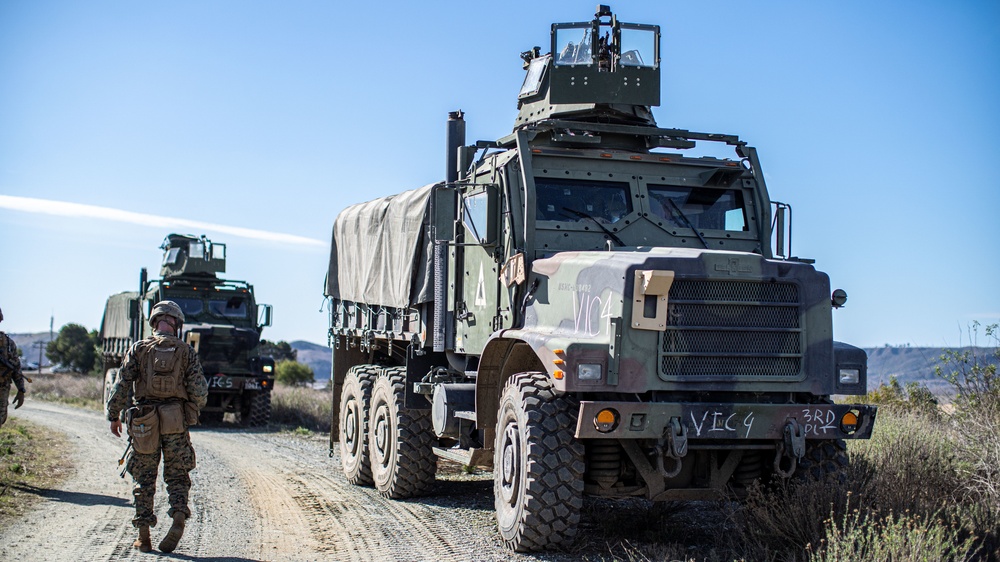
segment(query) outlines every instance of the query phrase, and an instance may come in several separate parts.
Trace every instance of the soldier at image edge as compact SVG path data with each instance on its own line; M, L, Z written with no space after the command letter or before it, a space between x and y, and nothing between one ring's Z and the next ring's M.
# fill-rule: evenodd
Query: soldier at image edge
M173 524L159 545L161 552L173 552L183 533L186 519L190 516L188 496L191 485L189 473L195 467L196 459L187 428L198 423L198 414L207 402L208 387L199 359L193 347L179 339L185 315L174 301L161 301L152 308L149 322L154 331L153 335L132 345L126 353L118 378L108 400L106 409L111 431L116 436L120 436L124 418L130 442L126 450L125 469L132 475L135 485L133 491L136 513L132 523L140 533L133 546L144 552L151 552L150 528L158 522L153 507L158 467L162 450L163 478L167 488L170 506L168 512ZM126 409L130 393L132 397L132 406Z
M2 408L0 408L0 427L7 421L10 388L12 381L16 388L17 392L14 399L15 409L19 408L24 404L25 394L24 377L22 373L16 345L4 332L0 330L0 401L2 401ZM3 313L0 309L0 324L3 320Z

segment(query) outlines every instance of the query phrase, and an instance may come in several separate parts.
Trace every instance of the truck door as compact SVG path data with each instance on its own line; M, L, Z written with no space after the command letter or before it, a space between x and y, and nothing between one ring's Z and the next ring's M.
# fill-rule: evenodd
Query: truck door
M456 286L459 290L455 302L456 334L455 347L459 353L479 354L496 327L498 312L499 278L499 265L496 260L498 212L497 208L498 190L496 185L469 185L461 188L459 198L460 236L456 251Z

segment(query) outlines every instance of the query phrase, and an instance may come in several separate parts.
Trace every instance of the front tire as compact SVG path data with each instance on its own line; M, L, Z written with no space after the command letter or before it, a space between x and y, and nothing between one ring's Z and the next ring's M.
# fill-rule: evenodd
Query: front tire
M433 452L434 438L430 410L404 409L405 368L388 368L375 382L372 393L369 423L369 449L374 486L385 497L396 499L412 497L426 493L435 482L436 458Z
M555 395L546 373L519 373L509 380L502 394L496 431L494 466L494 486L496 511L499 531L505 543L514 550L521 552L568 547L576 538L583 501L585 463L583 443L574 438L577 413L575 405L569 398Z
M358 486L373 486L373 481L368 446L368 421L372 387L381 370L373 365L359 365L351 368L346 375L342 389L339 413L339 438L341 458L343 469L349 483Z
M821 481L830 478L843 483L848 479L849 458L848 458L846 441L841 439L829 440L807 441L805 455L798 462L796 471L792 478L798 481Z
M245 402L240 413L240 420L242 424L247 427L261 427L265 426L269 423L271 415L271 390L260 390L247 397L243 397Z

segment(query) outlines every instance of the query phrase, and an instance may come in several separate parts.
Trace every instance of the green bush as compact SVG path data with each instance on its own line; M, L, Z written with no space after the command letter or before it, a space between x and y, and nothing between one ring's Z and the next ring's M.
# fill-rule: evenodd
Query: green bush
M885 409L907 412L918 412L927 416L934 417L939 416L939 406L937 398L924 384L910 381L904 388L895 376L890 376L889 383L883 383L863 397L855 397L857 402L881 405Z
M314 382L314 374L311 368L307 365L291 360L283 360L276 363L276 374L275 379L280 383L291 386L302 386L306 384Z

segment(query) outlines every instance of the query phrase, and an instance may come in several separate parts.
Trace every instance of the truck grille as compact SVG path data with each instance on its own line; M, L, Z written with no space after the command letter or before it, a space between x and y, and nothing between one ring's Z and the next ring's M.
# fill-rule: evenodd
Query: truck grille
M771 282L687 280L677 279L669 292L667 327L660 337L660 365L662 378L677 380L730 380L742 378L762 380L784 380L801 378L803 333L800 326L799 288L796 284Z

